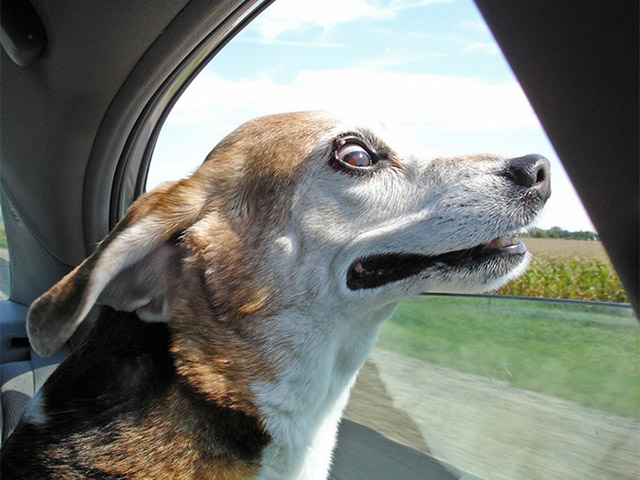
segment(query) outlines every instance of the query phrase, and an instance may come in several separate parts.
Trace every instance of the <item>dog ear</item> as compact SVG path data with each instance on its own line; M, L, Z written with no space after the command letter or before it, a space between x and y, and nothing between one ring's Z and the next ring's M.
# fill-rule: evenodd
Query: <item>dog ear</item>
M132 205L127 214L101 243L93 254L33 303L28 313L27 328L32 347L43 356L52 355L65 344L96 303L107 305L121 311L135 311L141 319L149 321L167 321L169 295L180 268L180 253L176 243L178 236L198 219L204 207L206 195L188 180L166 184L142 196Z

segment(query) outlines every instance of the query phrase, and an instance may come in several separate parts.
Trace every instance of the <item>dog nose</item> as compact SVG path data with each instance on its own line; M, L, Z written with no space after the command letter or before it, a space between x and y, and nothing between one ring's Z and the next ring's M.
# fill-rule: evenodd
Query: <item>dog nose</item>
M518 185L531 188L535 190L544 202L549 198L551 193L550 182L550 164L549 160L542 156L537 154L531 154L524 156L515 158L508 160L508 164L506 170L506 176Z

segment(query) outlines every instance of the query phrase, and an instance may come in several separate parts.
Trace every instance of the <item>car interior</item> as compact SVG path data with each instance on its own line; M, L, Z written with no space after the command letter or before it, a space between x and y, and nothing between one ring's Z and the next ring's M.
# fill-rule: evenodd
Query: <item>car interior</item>
M10 435L28 401L91 326L85 324L62 351L49 358L40 357L30 348L24 324L29 304L82 261L119 220L135 198L144 191L149 162L163 121L190 81L238 32L269 6L273 0L171 0L51 2L40 0L1 0L1 75L0 186L2 213L11 257L5 268L10 269L10 298L0 301L2 441ZM640 312L639 259L638 24L638 2L590 2L588 7L572 2L514 0L510 2L475 1L524 90L585 205L622 282L636 315ZM334 479L413 478L478 478L349 420L342 422L332 475Z

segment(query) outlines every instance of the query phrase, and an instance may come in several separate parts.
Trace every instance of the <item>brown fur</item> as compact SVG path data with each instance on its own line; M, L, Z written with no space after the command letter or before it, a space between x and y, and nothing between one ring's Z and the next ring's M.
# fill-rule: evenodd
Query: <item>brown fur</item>
M270 381L274 373L272 362L256 356L256 338L246 332L256 326L257 319L251 319L242 314L232 314L226 308L222 310L208 298L208 289L202 284L199 267L190 271L185 273L184 289L178 297L172 325L176 333L172 349L178 372L196 391L222 406L256 416L258 415L249 386L250 382L258 380ZM193 322L193 318L202 319L198 322Z
M199 418L187 418L190 409L180 394L174 391L168 394L164 401L140 421L135 423L119 422L109 427L118 431L118 436L108 443L99 443L95 441L103 436L101 432L88 432L80 436L75 436L63 445L51 448L47 455L64 465L72 456L79 456L94 469L133 480L138 479L142 480L151 479L193 480L197 479L244 480L252 478L255 474L259 465L257 461L248 462L243 458L229 458L228 453L214 444L204 447L193 432L201 428L198 424ZM61 465L57 469L64 479L68 474Z

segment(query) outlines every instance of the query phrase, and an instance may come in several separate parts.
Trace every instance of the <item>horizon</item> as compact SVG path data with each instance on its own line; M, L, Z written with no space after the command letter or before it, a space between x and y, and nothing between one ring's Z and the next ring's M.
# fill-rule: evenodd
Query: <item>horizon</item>
M262 115L299 110L322 110L356 112L360 115L383 120L410 131L433 156L486 152L508 157L537 153L546 156L551 163L553 193L535 226L544 229L558 227L570 231L596 231L528 101L479 13L471 0L422 0L399 2L392 0L327 0L317 3L294 0L277 0L214 57L186 90L168 117L156 145L147 184L150 188L164 181L187 176L198 166L217 142L246 120Z

